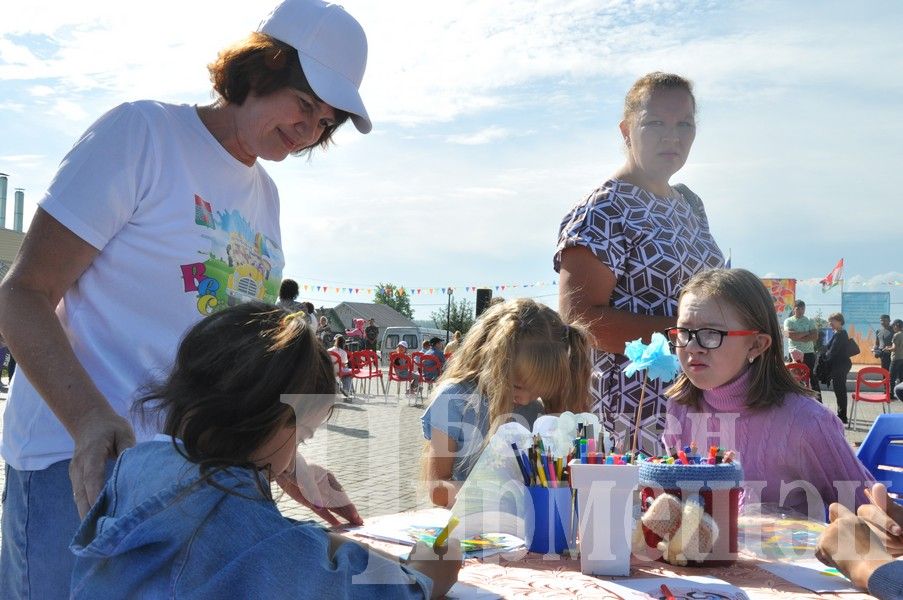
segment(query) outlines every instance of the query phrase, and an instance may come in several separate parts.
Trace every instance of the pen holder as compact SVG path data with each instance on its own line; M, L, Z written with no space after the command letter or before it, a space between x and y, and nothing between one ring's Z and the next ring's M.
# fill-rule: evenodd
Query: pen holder
M545 554L553 553L560 554L569 548L573 541L569 535L571 528L573 507L570 487L556 487L550 488L539 486L529 486L528 489L531 502L526 511L526 544L529 551Z
M634 497L638 482L638 465L583 464L575 460L569 464L571 485L577 490L577 507L581 573L595 575L618 576L629 575L630 569L632 532L634 527Z
M738 546L738 520L742 491L743 470L738 462L711 465L705 464L677 464L644 462L640 463L639 472L641 511L645 512L650 503L661 493L671 494L683 502L695 498L701 500L703 512L711 517L719 530L712 549L700 560L688 560L687 564L693 566L722 566L731 564L737 560ZM644 526L643 533L647 547L656 548L661 538Z

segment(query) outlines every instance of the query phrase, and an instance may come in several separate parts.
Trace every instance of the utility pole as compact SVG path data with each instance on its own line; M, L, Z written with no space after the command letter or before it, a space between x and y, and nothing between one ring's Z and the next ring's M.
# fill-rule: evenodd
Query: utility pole
M446 338L445 342L447 346L449 341L450 321L450 312L453 290L451 287L447 288L448 298L447 310L446 331Z

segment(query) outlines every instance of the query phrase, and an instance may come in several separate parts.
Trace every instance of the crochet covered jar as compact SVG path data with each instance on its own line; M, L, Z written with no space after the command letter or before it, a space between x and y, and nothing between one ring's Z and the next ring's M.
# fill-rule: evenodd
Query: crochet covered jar
M646 460L639 463L639 475L640 511L645 514L660 495L667 494L675 498L667 498L673 506L664 513L664 517L657 517L660 522L655 526L641 515L641 522L645 521L651 526L641 525L647 547L663 550L663 558L671 563L669 551L677 544L696 545L699 550L679 548L682 564L716 566L731 564L737 559L738 545L738 519L741 501L743 474L742 466L737 462L715 464L654 462ZM686 532L690 519L693 526L703 530L701 545L695 531ZM683 517L684 531L679 529Z

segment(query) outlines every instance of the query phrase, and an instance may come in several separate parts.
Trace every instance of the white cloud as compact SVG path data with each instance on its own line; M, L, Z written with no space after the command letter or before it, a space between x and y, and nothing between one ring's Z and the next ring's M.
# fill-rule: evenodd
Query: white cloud
M481 145L505 139L511 136L513 132L504 128L495 126L491 126L480 131L467 134L457 134L448 136L445 140L451 143L465 145Z
M21 155L0 155L0 162L7 163L12 163L18 165L36 165L46 158L44 155L34 154L25 154Z
M53 88L49 86L45 85L37 85L29 88L28 92L31 96L41 98L50 96L55 93Z
M88 113L78 104L72 101L62 98L57 98L49 112L52 115L59 116L69 120L81 122L88 118Z
M655 69L679 71L694 79L701 109L699 135L688 164L673 180L686 182L704 198L716 239L733 252L735 265L803 279L824 276L842 254L852 274L893 270L891 245L898 228L888 216L900 202L894 177L903 158L898 142L903 133L902 81L887 74L903 71L895 25L902 9L892 2L877 2L868 10L841 3L826 5L816 14L808 4L568 0L464 0L448 4L407 0L344 0L343 5L364 24L370 43L369 65L362 92L376 127L368 137L344 126L330 152L267 167L280 187L288 272L357 283L378 279L427 284L548 280L559 220L568 209L613 172L623 158L616 127L624 91L639 74ZM112 0L59 3L54 0L7 0L0 28L0 84L6 92L0 106L0 129L9 155L45 157L32 162L0 158L29 190L28 201L39 198L64 152L92 119L118 102L146 97L179 102L206 102L210 97L206 67L219 49L253 29L275 0L260 3L164 0L143 7Z

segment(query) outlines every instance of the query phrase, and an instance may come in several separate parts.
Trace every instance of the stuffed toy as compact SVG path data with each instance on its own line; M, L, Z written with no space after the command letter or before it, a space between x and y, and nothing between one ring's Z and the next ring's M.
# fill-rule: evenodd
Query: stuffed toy
M713 549L719 533L717 525L710 515L705 514L703 507L698 500L692 499L683 503L675 496L668 494L660 494L649 506L638 521L633 537L633 552L638 555L653 558L649 553L650 548L646 539L646 531L650 532L660 539L656 547L666 562L677 565L685 565L690 561L702 562Z

